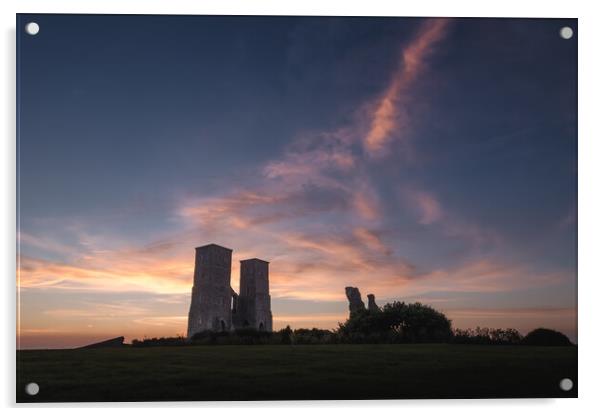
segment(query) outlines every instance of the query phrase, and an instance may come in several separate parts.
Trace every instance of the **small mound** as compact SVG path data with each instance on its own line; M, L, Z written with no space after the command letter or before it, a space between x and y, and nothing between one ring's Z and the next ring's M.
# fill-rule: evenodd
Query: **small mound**
M124 345L124 338L125 337L122 336L118 337L103 341L91 344L81 347L79 348L81 349L104 348L123 347Z

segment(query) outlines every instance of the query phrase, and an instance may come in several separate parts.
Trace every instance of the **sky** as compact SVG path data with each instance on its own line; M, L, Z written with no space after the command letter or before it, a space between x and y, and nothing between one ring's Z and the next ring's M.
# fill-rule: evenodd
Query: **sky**
M426 303L447 314L455 328L512 327L523 333L540 326L558 329L576 341L577 20L573 19L481 19L191 16L18 15L18 348L72 347L117 336L132 338L185 335L194 266L194 247L214 243L233 249L232 288L238 290L238 260L255 257L269 261L274 326L334 328L349 315L344 286L357 286L364 297L373 292L379 305L395 300ZM37 36L26 35L22 27L32 20L41 26ZM561 27L572 26L575 36L567 41L558 35Z

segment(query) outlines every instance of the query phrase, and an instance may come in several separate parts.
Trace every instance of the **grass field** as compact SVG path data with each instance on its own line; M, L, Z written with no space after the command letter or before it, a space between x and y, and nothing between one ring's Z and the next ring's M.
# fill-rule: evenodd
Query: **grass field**
M231 346L209 346L67 350L17 351L17 402L131 401L186 400L264 400L351 399L556 397L577 397L577 347L536 347L415 344L411 345ZM29 381L40 384L40 394L32 397L25 394L24 387ZM572 392L563 392L559 387L559 381L566 376L576 382Z

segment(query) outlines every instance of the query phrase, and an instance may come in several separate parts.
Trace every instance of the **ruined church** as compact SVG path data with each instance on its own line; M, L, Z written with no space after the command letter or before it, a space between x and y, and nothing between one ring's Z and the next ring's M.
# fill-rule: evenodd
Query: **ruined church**
M232 250L215 244L210 244L196 248L195 259L194 279L189 313L187 337L191 338L194 334L205 330L218 331L229 331L241 328L252 328L262 331L272 331L272 324L271 301L269 291L269 265L267 261L255 258L240 261L240 286L238 295L231 287L231 274Z

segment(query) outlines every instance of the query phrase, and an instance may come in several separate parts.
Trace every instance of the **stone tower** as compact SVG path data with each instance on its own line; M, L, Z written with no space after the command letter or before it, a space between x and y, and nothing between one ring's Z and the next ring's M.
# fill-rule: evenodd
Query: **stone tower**
M272 331L271 299L269 293L269 262L254 258L241 261L240 274L240 283L239 294L236 305L236 312L234 316L234 325L238 328L243 328L247 327L267 331Z
M204 330L221 331L230 331L232 320L232 290L230 285L231 277L231 268L232 250L215 244L210 244L196 248L194 279L188 323L188 338L192 337L196 333Z

